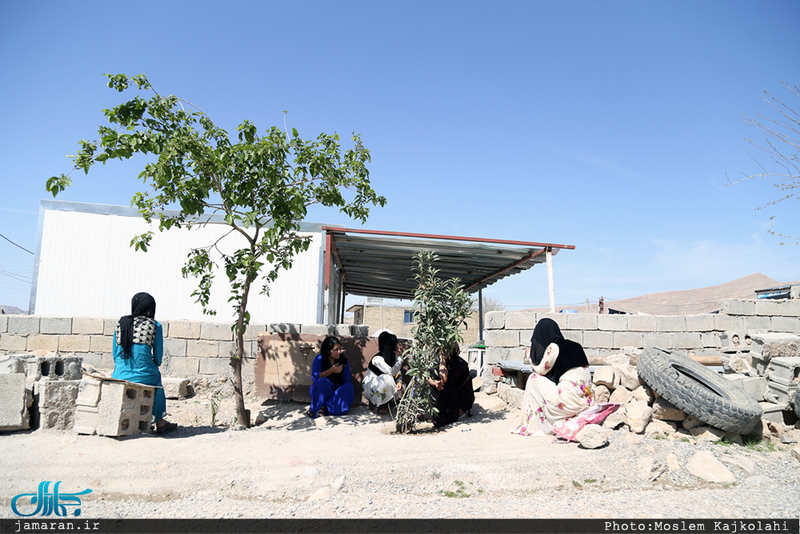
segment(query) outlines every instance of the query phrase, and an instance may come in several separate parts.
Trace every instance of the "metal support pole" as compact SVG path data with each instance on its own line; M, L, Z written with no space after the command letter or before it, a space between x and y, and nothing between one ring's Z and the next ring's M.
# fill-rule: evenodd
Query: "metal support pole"
M482 297L482 289L479 289L478 294L478 304L479 326L479 341L481 341L485 338L483 336L484 326L483 300Z
M546 252L546 258L548 278L549 306L550 312L555 312L554 284L553 277L552 251L552 247L547 247Z

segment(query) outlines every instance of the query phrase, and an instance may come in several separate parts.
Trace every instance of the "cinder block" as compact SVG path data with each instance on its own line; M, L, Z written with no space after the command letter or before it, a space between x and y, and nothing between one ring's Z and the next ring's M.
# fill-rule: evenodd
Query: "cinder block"
M76 317L72 319L72 329L71 333L76 334L86 334L88 335L93 334L98 335L103 334L104 325L103 324L104 320L101 318Z
M516 311L514 312L506 312L505 317L505 329L508 330L531 329L535 328L538 318L538 314L534 312L522 311Z
M702 347L702 343L700 334L695 332L676 332L673 336L673 347L680 349L696 349Z
M26 350L31 351L41 350L48 351L58 351L59 345L59 336L55 335L37 334L32 334L28 336L27 341Z
M774 316L770 318L771 324L771 330L775 332L800 333L800 318L793 317Z
M80 383L77 397L75 401L76 405L80 406L96 408L100 399L102 384L102 380L90 376L84 375Z
M800 355L798 349L800 346L800 336L792 334L776 333L759 333L751 335L752 345L751 352L758 358L767 362L772 358L785 357L792 357Z
M89 351L102 353L103 352L111 352L113 348L113 336L99 335L89 335Z
M5 333L8 331L8 316L3 314L4 315L0 315L0 334Z
M75 412L72 429L75 433L92 435L96 433L98 417L98 408L94 407L77 405Z
M219 353L219 343L215 341L197 340L187 340L187 348L186 355L191 357L212 358L218 357Z
M563 330L562 333L565 339L576 342L581 345L584 345L583 338L583 332L578 330Z
M26 364L28 359L35 358L32 354L24 354L9 354L0 356L0 374L13 374L18 373L25 374Z
M367 325L352 325L352 336L359 337L366 337L370 335L369 326Z
M511 360L509 347L498 347L487 345L486 350L486 364L496 363L496 362L504 360Z
M39 428L45 430L72 430L76 408L76 401L81 380L67 381L61 381L43 380L38 383L39 389Z
M768 380L768 386L767 397L771 396L771 400L780 404L788 404L789 400L793 397L797 387L797 383L789 384L791 385L782 384L774 380Z
M722 374L726 379L730 380L736 384L747 393L760 402L765 400L763 399L768 387L768 383L765 377L753 377L741 374Z
M759 299L754 302L755 311L753 314L765 316L775 316L784 315L782 311L784 300Z
M257 341L258 337L258 334L267 331L267 325L263 323L252 323L247 326L244 337L245 341Z
M609 348L619 349L625 347L644 348L644 333L638 332L616 331L618 332L613 332L613 346Z
M800 357L784 357L772 358L768 366L767 375L770 381L776 381L785 385L796 384L800 381Z
M189 380L184 378L178 378L162 377L162 384L165 395L167 399L176 399L186 397L188 393Z
M169 356L170 358L185 357L187 353L187 342L185 339L165 338L163 345L164 353L165 357Z
M520 345L520 339L519 332L514 330L490 330L485 333L485 341L487 346L500 347L515 347Z
M127 382L103 381L100 400L98 404L98 414L96 432L101 435L114 436L130 435L149 431L152 417L152 411L155 387Z
M598 327L600 330L613 331L628 331L628 321L626 315L618 314L602 314L597 316Z
M715 330L720 331L744 331L744 326L743 318L739 316L733 316L725 314L714 314Z
M61 352L87 352L91 350L90 345L90 335L63 335L59 337L58 347Z
M39 334L39 316L23 315L9 315L7 320L8 322L7 328L9 333L16 334Z
M12 431L30 429L30 415L28 409L31 406L32 400L30 389L26 389L26 376L21 373L16 373L12 374L0 374L0 431Z
M334 336L351 336L351 330L350 325L344 324L337 324L333 326Z
M747 317L741 317L743 328L745 332L769 331L772 327L772 322L770 317L764 316L749 316Z
M686 328L688 332L709 332L715 330L714 316L709 314L704 314L700 315L689 315L685 317L686 323Z
M301 325L290 323L274 323L267 326L266 332L273 333L286 333L297 334L301 333Z
M0 334L0 350L10 352L18 352L25 351L27 347L27 336L19 335L8 333Z
M584 342L584 348L612 348L614 343L614 333L607 331L601 331L585 331L583 336Z
M720 313L732 316L744 316L755 315L756 309L756 304L754 300L732 299L720 299Z
M196 376L199 372L199 364L200 358L194 357L184 357L182 358L172 358L169 362L168 370L170 374L181 376Z
M212 359L206 358L201 358L199 362L199 374L204 375L210 375L227 376L231 373L230 358L216 358Z
M231 327L231 323L209 323L205 322L201 324L200 339L207 340L231 341L234 339ZM171 337L180 337L174 335Z
M119 318L103 318L103 335L111 336L115 335L116 328Z
M505 311L491 311L486 314L486 329L503 329L505 326Z
M686 322L684 316L656 316L657 331L662 332L686 332Z
M201 323L194 321L170 321L169 337L173 338L192 339L200 339L201 329Z
M221 358L228 359L236 353L236 343L232 341L220 341L218 344L218 352L217 357Z
M783 316L792 317L800 317L800 297L793 297L792 300L788 300L783 302L781 312ZM795 286L791 289L799 291L800 293L800 286ZM0 331L2 331L2 325L0 322Z
M720 340L721 351L727 353L748 352L751 350L752 340L750 336L746 335L742 332L727 331L719 334Z
M38 381L43 379L54 380L80 380L82 375L81 370L82 362L82 358L77 356L63 356L58 353L50 353L45 356L40 358L27 359L26 376L33 381Z
M701 343L703 348L720 348L720 343L719 334L716 332L701 332Z
M628 330L631 331L652 332L656 330L656 325L657 321L655 316L641 315L632 315L628 317Z
M673 338L674 334L668 333L645 333L644 340L644 347L655 347L665 349L671 349L673 346Z
M103 358L101 354L94 352L81 353L81 357L83 360L83 365L90 365L96 368L103 368ZM110 354L111 353L105 353Z
M571 314L553 313L548 312L546 313L541 313L537 314L537 322L544 318L548 318L554 320L558 325L560 329L566 329L567 317ZM515 313L523 313L521 312L507 312L507 325L508 323L508 315ZM535 328L535 323L532 327L527 325L527 328Z
M598 330L598 314L578 313L576 314L566 314L566 324L568 330Z
M301 325L300 330L302 334L319 335L333 335L333 329L332 325L312 324L314 325Z
M67 317L40 317L40 322L39 333L44 334L72 334L72 319Z

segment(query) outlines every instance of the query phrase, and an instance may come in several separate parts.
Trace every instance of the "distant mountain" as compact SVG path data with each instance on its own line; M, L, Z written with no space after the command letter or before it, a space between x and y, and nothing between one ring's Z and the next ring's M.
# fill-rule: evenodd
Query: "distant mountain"
M0 305L0 313L5 314L27 314L27 312L13 306L4 305Z
M719 310L720 299L733 298L752 299L756 298L755 291L785 285L760 273L756 273L727 283L698 289L671 291L651 294L613 301L605 301L605 313L614 310L635 314L639 313L653 315L685 315L709 313ZM598 313L598 303L576 307L572 306L557 307L557 311L564 309L575 309L580 313ZM535 311L548 311L544 309Z

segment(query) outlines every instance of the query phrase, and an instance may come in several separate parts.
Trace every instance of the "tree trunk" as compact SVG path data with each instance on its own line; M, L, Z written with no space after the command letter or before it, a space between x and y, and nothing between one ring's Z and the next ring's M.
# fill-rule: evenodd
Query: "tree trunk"
M246 327L245 320L249 291L254 278L253 276L248 276L245 281L238 317L235 329L236 352L232 355L230 364L233 371L233 383L237 417L239 422L247 428L250 428L251 424L249 414L245 407L243 391L242 369L245 351L244 348L244 335Z

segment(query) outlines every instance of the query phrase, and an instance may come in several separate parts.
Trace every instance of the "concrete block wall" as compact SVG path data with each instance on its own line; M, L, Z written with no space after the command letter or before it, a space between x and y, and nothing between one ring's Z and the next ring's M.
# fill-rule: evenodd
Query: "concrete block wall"
M113 370L112 341L118 318L70 317L54 317L19 315L0 315L0 355L32 353L42 356L48 352L59 352L62 357L71 354L98 369ZM231 375L230 356L236 349L230 323L175 320L177 321L161 321L164 337L164 358L161 368L162 376L194 380L213 377L227 377ZM307 333L319 335L369 336L369 328L363 325L304 325L288 323L272 324L250 324L245 336L245 364L242 371L246 391L254 382L254 365L258 352L258 334L262 332ZM73 376L71 365L68 371L69 379L80 379L80 375Z
M720 353L724 337L734 331L743 339L751 333L774 332L800 334L800 299L766 300L722 299L719 314L675 316L574 314L495 311L487 314L485 338L486 344L486 363L492 363L502 360L522 361L536 323L540 318L549 317L557 322L566 338L581 343L589 358L605 357L625 349L641 350L649 346L671 349L679 349L700 356Z

